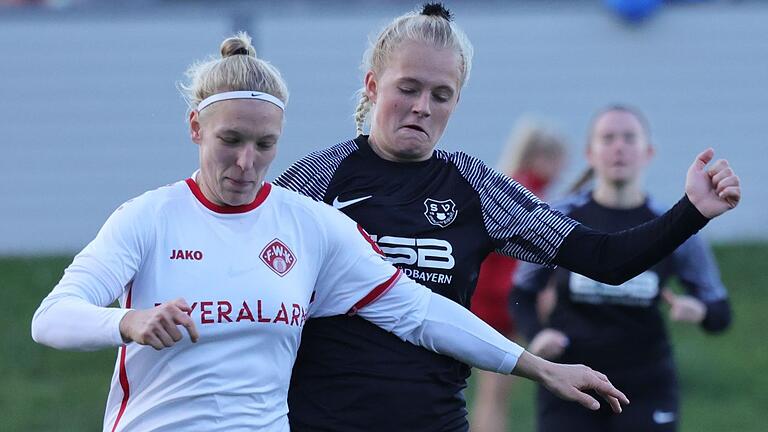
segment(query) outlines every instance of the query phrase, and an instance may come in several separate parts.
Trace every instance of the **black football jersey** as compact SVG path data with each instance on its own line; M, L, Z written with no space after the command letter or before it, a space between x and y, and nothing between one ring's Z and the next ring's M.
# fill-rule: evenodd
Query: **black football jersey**
M482 260L493 250L513 257L547 266L551 264L563 240L577 223L551 208L513 180L489 168L479 160L460 152L451 153L436 149L431 158L422 162L398 163L382 159L371 150L366 135L311 154L292 165L273 183L334 206L360 224L375 240L388 259L408 276L437 293L468 307ZM305 326L289 393L291 430L368 431L427 431L468 430L463 393L470 368L460 362L410 344L356 316L338 316L309 320Z

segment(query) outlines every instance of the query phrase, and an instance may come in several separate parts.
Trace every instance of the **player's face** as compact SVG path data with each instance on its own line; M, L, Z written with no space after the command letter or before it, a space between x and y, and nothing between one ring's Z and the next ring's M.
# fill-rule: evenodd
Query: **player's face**
M598 179L607 183L621 185L639 179L653 155L653 149L648 141L644 128L636 116L629 112L618 110L604 112L594 123L591 141L587 151L587 157Z
M371 142L380 155L387 159L397 161L414 161L428 159L446 127L448 120L456 105L459 97L459 56L453 49L440 49L421 43L408 41L401 44L392 54L388 63L379 74L369 70L365 78L365 91L374 104L372 113Z
M276 156L277 142L282 132L283 118L283 111L269 102L243 99L221 101L210 106L201 113L193 112L190 117L191 135L192 139L200 148L200 174L198 178L201 190L207 199L218 205L227 206L235 206L249 204L254 200L266 175L269 166Z

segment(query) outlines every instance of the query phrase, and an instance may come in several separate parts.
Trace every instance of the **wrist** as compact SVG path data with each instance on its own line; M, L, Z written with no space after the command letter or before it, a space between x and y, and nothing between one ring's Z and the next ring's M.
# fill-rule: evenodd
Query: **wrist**
M130 335L130 328L129 330L131 320L136 311L130 308L122 317L119 323L119 330L120 336L123 342L124 343L128 343L133 341Z
M552 363L527 351L524 351L519 358L515 367L512 371L513 375L519 376L530 379L537 382L542 382L548 378L551 374L551 365Z

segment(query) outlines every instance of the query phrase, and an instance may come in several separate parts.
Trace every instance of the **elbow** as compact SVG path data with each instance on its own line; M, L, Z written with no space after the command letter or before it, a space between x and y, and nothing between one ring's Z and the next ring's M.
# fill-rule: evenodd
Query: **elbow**
M47 329L46 323L44 317L39 316L41 315L39 308L33 317L31 324L31 336L34 341L39 344L47 345L46 341Z

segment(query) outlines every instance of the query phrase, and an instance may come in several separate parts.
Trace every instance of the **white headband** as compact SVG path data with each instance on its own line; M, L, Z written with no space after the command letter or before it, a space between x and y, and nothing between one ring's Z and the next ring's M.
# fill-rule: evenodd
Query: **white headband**
M236 99L255 99L269 102L275 105L285 112L285 105L280 99L268 93L253 91L231 91L215 94L210 96L201 101L197 107L198 113L208 106L214 103L225 100Z

